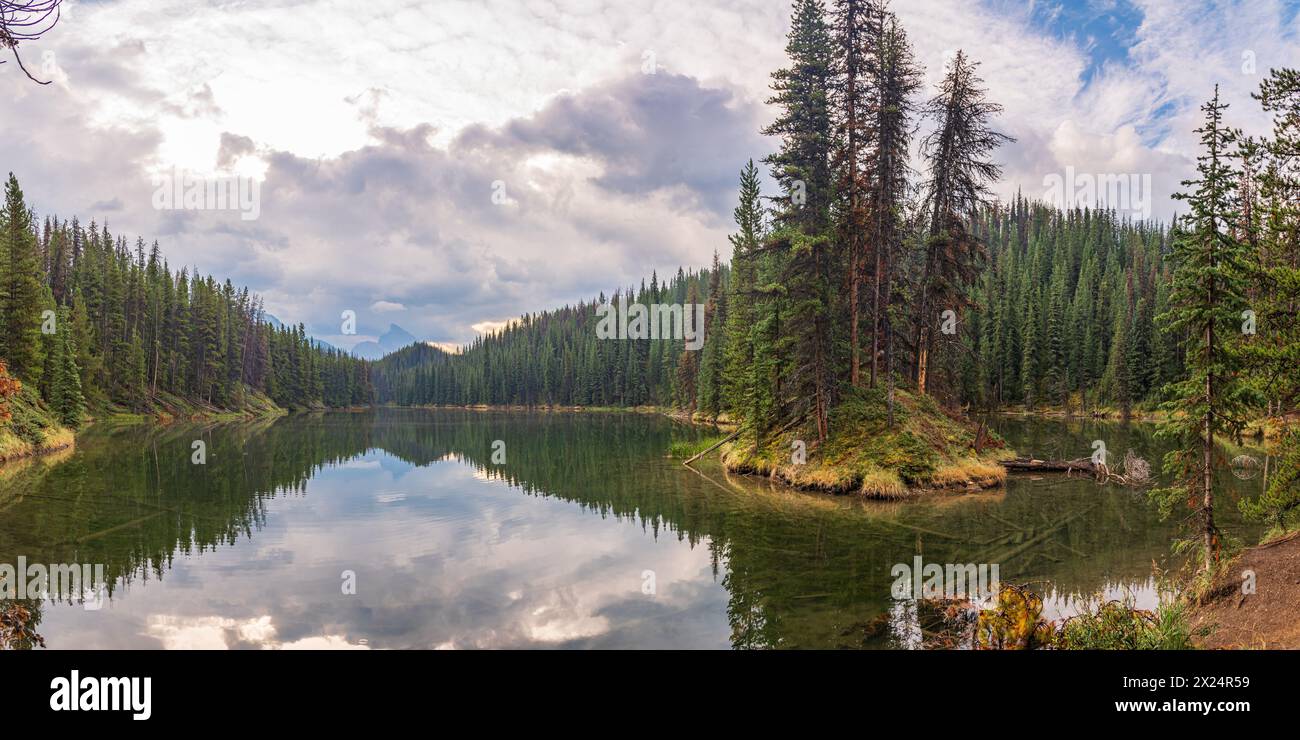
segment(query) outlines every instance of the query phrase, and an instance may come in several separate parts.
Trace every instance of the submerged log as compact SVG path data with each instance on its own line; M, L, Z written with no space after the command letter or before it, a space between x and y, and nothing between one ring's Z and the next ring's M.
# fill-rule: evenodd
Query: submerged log
M733 433L715 443L705 450L684 461L684 465L688 467L694 462L716 449L739 436L741 429L737 428Z
M1017 458L1000 462L1009 471L1018 472L1022 471L1031 472L1069 472L1076 471L1092 473L1097 472L1097 466L1088 458L1084 458L1066 461L1062 460L1044 460L1029 458Z

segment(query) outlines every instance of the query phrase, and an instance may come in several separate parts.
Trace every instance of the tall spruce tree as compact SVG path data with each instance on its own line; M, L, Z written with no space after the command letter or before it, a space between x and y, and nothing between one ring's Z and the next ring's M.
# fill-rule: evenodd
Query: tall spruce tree
M81 424L85 409L85 401L82 391L80 371L77 365L77 351L74 328L69 311L66 307L58 311L55 345L50 366L51 380L50 405L63 425L75 428Z
M758 266L761 244L766 239L758 171L751 159L741 173L739 203L733 212L738 231L728 237L733 247L731 263L732 267L725 338L724 386L728 407L740 417L741 422L752 427L754 445L759 443L759 425L764 423L764 410L772 406L756 364L755 344L763 339L757 334Z
M1259 290L1253 302L1258 322L1258 334L1247 338L1247 359L1265 400L1264 413L1284 418L1300 404L1300 322L1300 206L1300 69L1274 69L1262 83L1256 97L1265 111L1273 115L1272 135L1264 144L1264 163L1260 174L1258 198L1263 211L1255 241L1257 264L1251 278ZM1292 427L1282 438L1275 472L1264 494L1254 501L1244 500L1238 505L1248 518L1268 523L1276 535L1300 525L1300 432Z
M777 223L795 225L810 234L824 230L829 222L834 186L830 157L832 134L830 91L833 58L832 42L821 0L796 0L786 47L790 65L772 73L771 87L774 93L766 102L778 108L777 119L761 131L766 135L780 137L782 145L764 160L780 188L779 194L770 198Z
M979 238L968 230L968 225L988 199L987 184L1000 176L1000 167L988 158L998 146L1013 139L990 128L990 120L1002 107L988 100L980 78L976 74L976 64L959 49L949 64L937 95L929 103L925 112L936 121L936 129L921 142L927 173L923 186L927 226L916 313L914 377L919 394L926 394L934 326L938 321L938 311L951 310L957 313L968 304L967 292L987 254Z
M7 360L11 374L36 382L40 368L40 334L42 304L41 262L30 213L16 177L11 172L5 186L4 205L0 212L0 322L0 356Z
M903 247L904 213L908 197L910 148L916 110L914 97L922 84L922 75L905 32L895 15L889 11L887 0L873 0L867 10L867 28L872 53L865 62L871 93L867 101L866 134L874 144L865 163L867 174L866 198L871 207L870 226L874 257L874 268L872 273L870 386L875 386L883 363L892 390L892 324L889 313L895 301L893 275L895 262Z
M709 283L709 293L705 314L705 341L701 352L697 409L715 421L725 408L725 372L724 341L718 341L724 337L728 307L726 286L723 281L718 254L715 249Z
M781 107L777 121L763 132L781 137L778 151L767 159L785 194L775 199L775 229L762 248L757 270L761 335L756 338L756 361L768 371L773 413L782 419L811 411L821 438L827 433L829 412L836 394L834 324L836 294L832 284L838 274L835 242L828 237L832 187L831 169L833 136L831 112L834 49L822 5L818 0L799 0L795 7L787 47L791 65L773 74L774 95L770 102Z
M830 87L834 133L833 165L835 174L837 222L837 249L843 261L845 275L849 360L849 382L856 387L861 381L861 314L868 245L866 237L870 230L870 205L867 174L864 166L872 142L868 127L871 90L867 64L873 53L872 43L880 40L871 36L869 0L835 0L831 16L833 36L833 74Z
M1166 516L1178 501L1185 500L1200 520L1199 544L1204 570L1211 571L1220 551L1220 534L1214 515L1214 472L1219 465L1218 437L1239 437L1245 421L1246 400L1241 372L1241 326L1247 283L1247 249L1234 234L1240 217L1235 189L1237 177L1229 157L1239 134L1224 123L1223 112L1228 105L1221 103L1216 85L1214 97L1202 107L1206 118L1198 130L1202 150L1197 159L1197 178L1182 182L1190 191L1175 195L1191 208L1178 224L1173 241L1174 282L1167 312L1160 317L1164 330L1180 337L1186 353L1186 377L1170 386L1171 400L1164 406L1174 414L1161 432L1177 440L1180 446L1166 456L1166 471L1176 477L1176 485L1153 492Z

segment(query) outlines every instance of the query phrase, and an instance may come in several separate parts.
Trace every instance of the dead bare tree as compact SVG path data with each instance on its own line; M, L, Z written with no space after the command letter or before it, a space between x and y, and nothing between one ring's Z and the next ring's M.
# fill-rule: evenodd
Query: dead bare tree
M8 49L12 54L19 67L28 78L39 84L46 85L51 82L38 80L24 65L18 49L21 42L38 40L58 23L61 16L61 0L0 0L0 49ZM0 60L0 64L5 64L7 60Z

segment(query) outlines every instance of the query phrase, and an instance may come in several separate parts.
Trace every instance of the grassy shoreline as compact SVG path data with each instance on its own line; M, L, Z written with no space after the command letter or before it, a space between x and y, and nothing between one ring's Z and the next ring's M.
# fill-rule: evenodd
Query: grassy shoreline
M132 410L111 406L101 406L86 414L77 431L60 423L36 392L26 385L21 392L9 400L7 406L12 418L0 422L0 464L39 457L75 447L77 432L93 424L114 425L157 424L166 425L179 422L218 423L250 422L285 415L291 412L276 405L268 398L259 394L245 397L239 407L227 409L193 403L172 396L159 396L147 411Z
M289 411L278 406L268 397L260 393L240 394L236 404L228 408L219 407L188 400L168 394L160 394L152 399L147 410L130 409L109 405L102 405L87 414L86 423L132 424L141 423L154 423L167 424L186 421L201 422L228 422L259 419L287 414Z
M0 463L33 457L69 448L75 444L75 433L60 423L31 387L24 385L20 392L8 400L6 406L11 417L0 422Z
M728 429L736 425L724 415L715 420L701 413L665 406L648 405L628 407L620 406L584 406L547 404L543 405L477 404L464 405L436 404L408 405L384 404L368 408L447 410L486 412L529 412L552 413L610 413L656 415L662 415L684 423L705 427Z
M826 440L817 440L814 430L800 425L765 440L761 447L752 440L737 440L722 447L722 463L730 472L768 477L800 490L840 494L857 494L868 498L898 499L933 491L975 491L1002 487L1008 474L1000 462L1016 455L998 436L966 417L947 413L931 398L896 390L892 425L885 396L882 392L865 390L836 408Z

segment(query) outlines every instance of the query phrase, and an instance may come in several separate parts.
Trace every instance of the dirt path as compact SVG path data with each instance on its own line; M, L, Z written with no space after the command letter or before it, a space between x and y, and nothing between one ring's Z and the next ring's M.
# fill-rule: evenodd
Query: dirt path
M1193 626L1218 625L1213 633L1198 642L1204 648L1264 649L1300 649L1300 531L1280 539L1245 551L1216 589L1214 598L1207 604L1196 609L1193 615ZM1243 572L1253 571L1255 578L1255 594L1243 594Z

